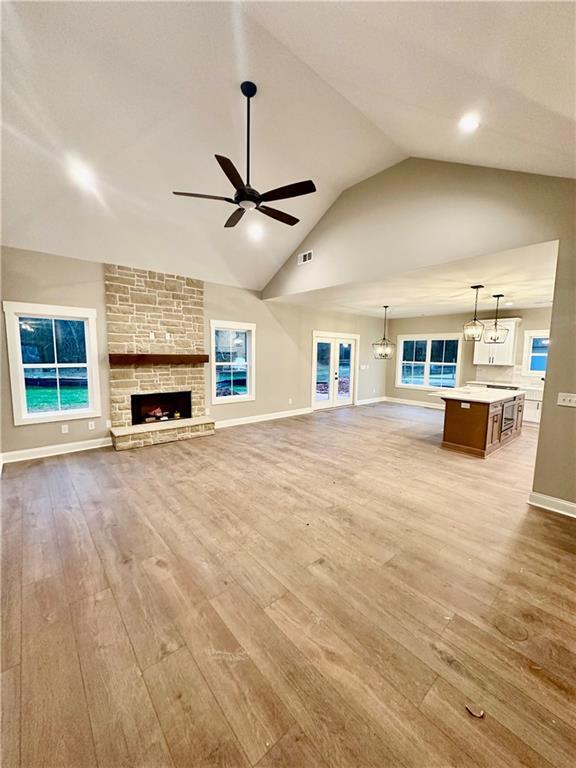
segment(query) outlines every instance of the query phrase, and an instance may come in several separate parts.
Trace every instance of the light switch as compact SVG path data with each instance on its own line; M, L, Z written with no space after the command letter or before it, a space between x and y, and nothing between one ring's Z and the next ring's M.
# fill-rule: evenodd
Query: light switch
M61 434L68 434L69 432L69 427L67 424L63 424L62 426L61 424Z
M576 407L576 393L558 393L557 404L561 406Z

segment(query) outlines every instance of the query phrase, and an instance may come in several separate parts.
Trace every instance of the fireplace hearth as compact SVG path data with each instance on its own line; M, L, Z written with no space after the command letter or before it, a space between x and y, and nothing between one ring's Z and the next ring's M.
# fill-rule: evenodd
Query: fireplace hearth
M184 419L190 418L192 413L192 404L191 391L179 391L175 392L162 392L131 395L132 425L164 421Z

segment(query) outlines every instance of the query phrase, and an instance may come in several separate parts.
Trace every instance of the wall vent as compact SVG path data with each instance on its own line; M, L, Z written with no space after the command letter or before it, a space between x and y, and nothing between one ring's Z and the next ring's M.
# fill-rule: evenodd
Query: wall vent
M298 265L301 265L310 262L312 259L313 254L312 250L298 254Z

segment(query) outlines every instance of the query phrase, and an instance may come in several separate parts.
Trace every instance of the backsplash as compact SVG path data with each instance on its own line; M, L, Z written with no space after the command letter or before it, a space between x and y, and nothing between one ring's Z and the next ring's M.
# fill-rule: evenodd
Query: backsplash
M543 387L544 382L537 376L527 376L523 374L521 365L511 366L488 366L476 365L476 380L481 381L513 384L526 388L532 388Z

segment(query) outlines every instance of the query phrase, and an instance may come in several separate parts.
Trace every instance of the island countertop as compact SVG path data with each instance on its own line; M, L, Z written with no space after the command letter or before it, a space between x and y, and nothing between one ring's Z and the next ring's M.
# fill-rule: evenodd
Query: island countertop
M429 394L433 397L439 397L443 399L483 403L489 404L509 400L517 396L526 395L525 390L510 390L482 388L475 386L446 389L441 389L435 392Z

